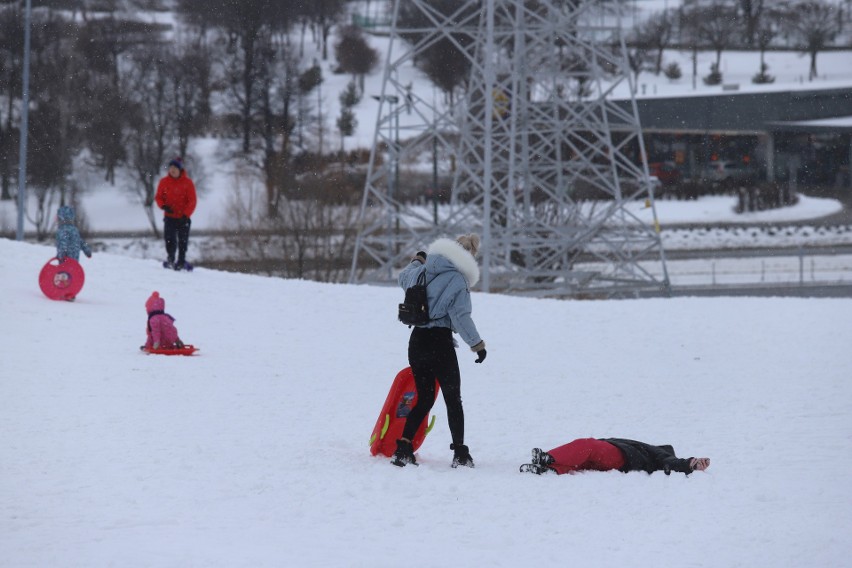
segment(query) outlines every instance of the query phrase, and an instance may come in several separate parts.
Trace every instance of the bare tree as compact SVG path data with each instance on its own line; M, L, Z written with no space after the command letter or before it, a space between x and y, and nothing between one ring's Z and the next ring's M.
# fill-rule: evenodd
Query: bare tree
M36 212L28 211L27 218L35 225L38 238L45 238L45 232L53 223L54 206L71 203L73 187L72 180L74 160L82 145L81 131L75 117L81 105L79 79L84 68L82 59L74 49L73 38L76 26L50 10L39 13L33 25L30 110L27 185L33 188L37 205Z
M0 111L0 199L7 200L11 198L10 188L16 167L18 132L15 121L15 101L20 99L21 86L19 73L21 66L23 43L23 19L17 3L0 10L0 98L5 104L5 108Z
M229 90L231 100L239 109L243 142L243 152L251 152L257 106L261 101L261 94L257 91L264 68L269 65L264 59L270 52L264 43L273 33L286 31L310 5L297 0L179 0L179 13L192 23L205 28L214 28L221 31L227 43L226 81L233 87Z
M766 84L775 82L775 78L767 72L769 67L765 60L765 53L775 38L778 34L778 28L772 18L764 17L755 33L755 41L760 52L760 63L759 72L752 77L752 82L756 84Z
M265 63L261 74L260 104L263 151L262 168L267 191L267 214L271 217L277 215L281 188L285 184L289 174L291 139L295 126L295 121L291 116L291 107L294 96L293 76L296 71L297 61L289 56L286 44L276 44L272 38L268 38L267 48L269 52L264 59Z
M318 27L320 32L319 37L321 44L322 61L328 60L328 37L332 28L338 21L343 14L344 0L313 0L306 5L308 19Z
M653 71L655 75L659 75L662 70L662 59L664 50L668 48L672 41L673 29L673 22L667 11L663 11L654 14L641 24L635 32L632 43L638 48L647 51L653 50L655 54L653 61Z
M299 278L312 278L316 280L329 282L340 281L344 276L348 268L352 253L357 219L357 208L350 206L336 206L313 199L309 200L287 202L285 212L281 219L284 224L282 233L290 244L291 258L295 263L290 272L293 276Z
M755 41L758 39L757 35L761 28L762 18L764 14L764 0L739 0L739 6L745 20L745 30L744 32L746 43L750 47L755 45Z
M80 30L77 46L85 58L88 70L107 76L116 87L119 83L121 75L120 63L122 56L138 46L146 46L157 42L160 38L160 34L167 27L125 17L116 2L107 2L97 7L97 16L89 15L86 4L82 3L84 24Z
M678 27L679 31L681 44L688 47L691 54L692 72L692 80L693 90L697 85L697 78L698 74L697 63L698 52L702 43L700 31L700 25L701 13L697 10L688 10L681 8L678 13L679 15L679 23Z
M454 103L456 89L463 86L470 76L470 61L459 46L466 48L472 44L474 37L464 34L456 34L453 41L446 37L440 37L426 50L421 55L415 63L429 77L432 82L448 96L451 107ZM405 41L415 44L426 41L425 32L415 31L419 29L429 28L433 25L426 16L410 3L400 3L397 25L402 29L410 30L403 33ZM453 17L458 20L468 19L472 14L459 12L465 5L464 0L435 0L429 4L432 9L447 17Z
M634 90L638 88L638 80L642 71L646 69L646 65L651 61L652 57L645 49L638 47L633 47L628 52L627 57L629 66L633 75L633 84Z
M106 181L114 182L116 169L126 160L124 133L128 127L128 103L122 92L122 60L131 50L160 43L163 27L149 23L136 21L125 16L122 6L116 0L98 5L98 15L90 14L90 3L80 2L79 7L83 22L76 35L75 49L83 56L86 71L81 76L80 88L85 97L78 119L84 125L86 142L91 154L94 165L104 170Z
M736 13L733 7L726 0L712 0L699 4L684 5L679 12L679 27L682 43L691 50L693 87L697 85L697 61L698 51L705 47L710 47L714 50L716 55L715 62L711 64L711 76L715 72L719 72L720 68L722 51L731 47L736 33Z
M153 207L157 184L162 173L166 157L175 151L177 136L173 100L170 95L174 87L171 81L172 75L169 70L169 56L162 52L141 50L134 55L132 70L128 72L123 89L124 94L132 103L130 110L133 126L128 135L128 165L133 173L135 182L130 189L138 198L144 209L154 235L159 235Z
M832 43L838 32L837 8L832 4L826 2L813 0L791 3L789 16L784 19L785 26L799 49L808 53L810 57L809 81L817 77L817 55Z
M305 188L313 197L305 199L281 199L279 216L270 217L263 212L262 198L256 199L262 190L256 185L251 185L252 171L250 167L235 177L235 184L240 186L240 191L235 193L229 207L229 227L236 235L231 241L241 258L254 262L259 267L264 267L267 273L296 278L308 278L320 281L343 281L350 267L357 222L357 208L349 204L337 205L321 197L310 188ZM327 185L322 179L305 182L315 190L320 185Z
M186 156L190 137L201 132L211 116L210 98L212 89L212 58L206 47L200 44L187 46L176 46L177 54L171 57L171 64L167 68L171 75L171 91L172 105L176 112L175 119L178 144L178 155Z
M730 48L736 35L736 12L723 0L714 0L711 4L700 7L697 22L699 37L706 42L716 53L715 65L718 70L721 63L721 54L723 50Z
M765 53L772 43L778 33L776 25L772 21L764 20L755 33L756 43L760 52L760 63L761 73L765 73L766 68L765 59Z

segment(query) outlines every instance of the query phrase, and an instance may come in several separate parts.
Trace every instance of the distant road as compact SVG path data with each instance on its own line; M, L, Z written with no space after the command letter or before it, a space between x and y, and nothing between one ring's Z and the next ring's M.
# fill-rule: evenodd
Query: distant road
M724 258L750 258L792 256L844 255L852 253L852 245L845 245L832 245L797 247L786 246L780 247L761 247L698 249L675 250L669 249L663 249L667 260L711 259Z
M721 296L742 297L756 296L761 297L801 297L824 298L852 298L852 283L846 284L778 284L772 285L758 284L700 286L687 286L673 287L671 297L690 297L694 296L707 297L717 297Z

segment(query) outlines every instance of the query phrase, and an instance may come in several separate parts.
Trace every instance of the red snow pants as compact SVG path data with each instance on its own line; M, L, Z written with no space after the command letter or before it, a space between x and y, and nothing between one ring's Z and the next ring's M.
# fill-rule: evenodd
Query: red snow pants
M554 463L550 466L560 474L570 473L575 471L588 470L604 471L622 468L624 464L624 457L620 449L608 442L592 438L576 439L576 440L553 449L548 452L554 458Z

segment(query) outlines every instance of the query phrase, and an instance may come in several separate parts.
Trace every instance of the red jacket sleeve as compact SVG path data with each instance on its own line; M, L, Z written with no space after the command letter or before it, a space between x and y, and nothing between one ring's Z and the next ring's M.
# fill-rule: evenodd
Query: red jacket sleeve
M162 209L166 206L165 199L165 188L166 178L161 178L158 184L155 196L155 201L159 208Z
M186 203L184 212L184 216L191 217L196 207L197 201L196 190L194 184L190 178L186 178L187 185L186 186Z

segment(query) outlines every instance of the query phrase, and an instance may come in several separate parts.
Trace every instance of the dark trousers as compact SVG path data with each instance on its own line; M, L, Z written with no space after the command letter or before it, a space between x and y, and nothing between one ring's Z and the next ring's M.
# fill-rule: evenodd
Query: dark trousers
M189 218L178 218L164 217L164 234L166 250L168 256L168 260L173 262L175 259L175 254L176 248L178 255L177 260L178 264L184 262L188 245L191 222Z
M452 331L448 328L421 328L415 327L411 333L408 352L409 362L413 372L417 393L417 402L407 418L402 436L411 440L434 404L435 396L435 380L437 380L443 395L447 410L447 417L453 443L459 445L464 444L464 415L460 390L460 372L452 336Z
M623 454L619 448L608 442L592 438L578 439L548 451L555 461L551 467L561 474L569 473L582 470L592 470L605 471L622 468L625 462Z

